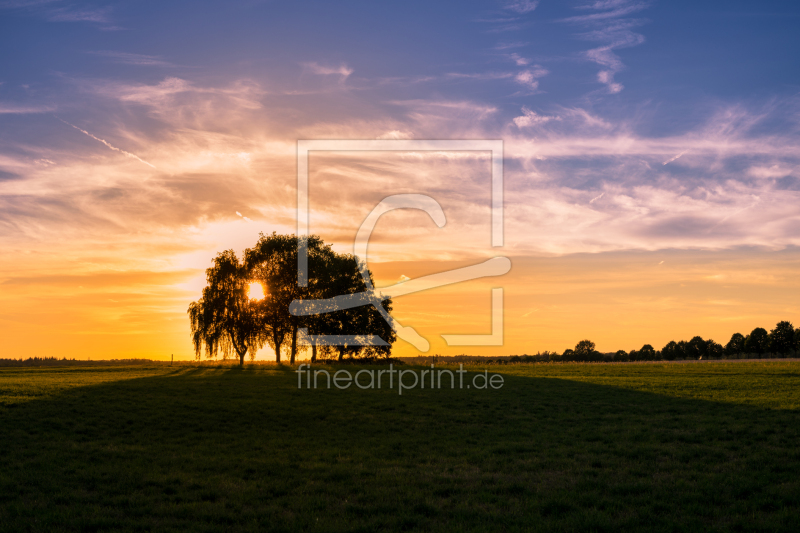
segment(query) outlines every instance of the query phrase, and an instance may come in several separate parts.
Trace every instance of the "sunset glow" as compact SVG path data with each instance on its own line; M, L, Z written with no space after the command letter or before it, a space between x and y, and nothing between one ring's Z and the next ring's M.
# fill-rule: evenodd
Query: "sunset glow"
M265 295L262 284L255 282L248 285L248 294L250 299L257 300L261 300L265 298Z
M480 151L312 152L309 159L309 228L340 252L352 253L356 232L371 209L387 195L427 194L440 203L448 221L441 229L423 211L399 210L383 215L372 234L367 260L379 287L499 256L511 258L511 271L503 277L481 279L396 298L393 315L429 339L432 353L505 355L564 349L589 336L604 352L701 336L725 343L733 333L800 319L800 155L796 18L777 14L797 7L776 3L748 22L732 4L711 14L696 6L622 0L613 2L452 4L449 8L417 1L400 5L269 2L182 3L154 17L147 6L77 7L59 2L3 4L0 38L5 51L0 77L0 321L4 356L193 358L186 308L200 296L211 260L224 249L242 253L264 234L297 232L297 141L304 139L502 139L504 150L504 245L491 246L491 155ZM441 335L491 332L491 288L504 288L504 346L448 347ZM414 347L398 341L393 353L416 356ZM250 298L265 298L262 285L252 283ZM273 357L265 347L258 358Z

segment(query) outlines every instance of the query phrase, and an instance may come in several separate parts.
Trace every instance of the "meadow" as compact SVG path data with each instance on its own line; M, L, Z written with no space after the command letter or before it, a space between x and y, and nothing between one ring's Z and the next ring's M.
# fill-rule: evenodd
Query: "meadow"
M415 389L399 395L393 390L297 390L297 374L289 366L155 365L0 369L0 532L39 531L796 531L800 513L800 362L715 362L698 364L566 364L506 365L489 368L506 378L501 390Z

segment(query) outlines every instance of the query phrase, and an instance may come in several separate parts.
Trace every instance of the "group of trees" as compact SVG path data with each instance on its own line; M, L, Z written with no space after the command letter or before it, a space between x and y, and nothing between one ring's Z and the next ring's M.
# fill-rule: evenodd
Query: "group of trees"
M275 352L279 364L282 352L287 352L292 365L299 351L311 346L313 362L320 356L338 355L339 360L348 355L388 356L396 336L390 325L372 304L349 308L335 308L331 311L307 316L295 316L289 311L292 301L316 301L343 295L374 292L366 284L359 259L352 255L336 253L317 236L300 237L274 233L270 235L262 234L254 247L246 250L241 261L232 249L219 253L207 271L207 284L200 299L189 306L192 339L197 359L205 347L205 356L212 359L220 351L224 358L236 355L242 365L247 354L253 359L257 350L268 344ZM307 252L308 276L304 287L298 283L298 246L304 246ZM315 342L311 338L319 335L349 335L352 341L334 345ZM366 335L376 335L385 341L385 345L363 345ZM264 298L252 298L248 291L253 284L260 284ZM380 304L388 314L392 308L392 299L384 299ZM372 273L363 268L372 286ZM301 330L305 330L310 337L302 339Z
M706 340L697 335L688 341L671 341L658 351L650 344L646 344L639 349L628 352L620 350L615 353L601 353L595 350L595 344L588 340L581 341L572 349L567 349L560 357L556 354L549 354L549 360L574 361L640 361L735 357L746 354L758 358L765 356L787 357L800 353L800 328L795 329L790 321L781 321L770 331L760 327L755 328L748 336L738 333L733 334L729 342L724 346L710 339Z

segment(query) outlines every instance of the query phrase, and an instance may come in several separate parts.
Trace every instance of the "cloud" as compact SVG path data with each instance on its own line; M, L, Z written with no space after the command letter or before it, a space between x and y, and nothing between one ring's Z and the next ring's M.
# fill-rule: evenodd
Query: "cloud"
M107 58L112 61L121 64L140 66L149 66L170 67L174 66L172 63L165 61L159 57L155 56L131 53L110 51L90 51L89 54L95 55Z
M506 42L504 43L499 43L493 48L496 50L504 50L523 47L527 46L531 43L523 42Z
M30 15L41 17L50 22L88 22L100 25L100 29L110 30L119 29L111 25L111 7L85 8L59 0L8 0L0 3L0 9L14 10Z
M614 51L618 49L636 46L643 43L645 39L643 35L633 32L632 28L642 25L647 21L627 18L621 18L648 8L650 3L636 0L602 0L586 5L577 8L596 12L562 19L561 22L578 25L588 29L584 33L578 34L581 39L604 42L602 46L596 47L584 52L583 57L603 67L597 74L597 81L605 86L609 94L617 94L625 88L621 83L615 81L615 75L624 69L624 65L621 59Z
M516 0L504 5L505 9L518 13L523 14L529 13L535 10L539 3L539 0Z
M32 114L50 112L54 110L55 108L51 106L29 106L7 103L0 103L0 115L5 114Z
M355 71L344 63L336 67L322 65L315 62L302 63L304 67L313 73L319 75L338 75L340 78L340 82L343 82Z
M750 167L746 173L751 176L761 179L765 179L782 178L790 175L794 172L792 168L785 167L779 164L776 164L769 167L757 166Z
M546 123L552 120L561 120L561 117L547 116L540 115L526 107L522 108L523 115L514 118L513 121L519 129Z
M533 68L522 70L514 76L514 81L532 91L537 90L539 85L538 78L546 76L549 72L539 65L535 65Z
M509 57L519 66L523 66L528 65L530 61L516 53L512 53Z
M382 134L377 137L377 139L412 139L414 135L410 132L397 130L392 130Z

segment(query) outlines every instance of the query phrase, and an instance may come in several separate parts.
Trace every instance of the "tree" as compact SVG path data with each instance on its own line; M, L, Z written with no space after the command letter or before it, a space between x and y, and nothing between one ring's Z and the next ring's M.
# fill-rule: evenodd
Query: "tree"
M699 336L694 336L686 345L686 355L687 357L696 359L707 355L707 343L703 338Z
M245 251L245 266L251 278L260 281L267 289L268 297L261 303L260 312L261 327L276 355L276 362L280 363L281 351L287 339L290 344L290 364L294 364L298 350L299 329L308 325L312 318L292 315L289 311L290 304L295 300L315 298L322 293L327 266L334 253L318 236L308 236L299 238L294 235L280 235L274 232L270 235L261 234L258 242L254 247ZM301 244L305 245L308 258L308 283L302 288L298 282L298 248Z
M655 360L656 356L656 353L653 347L649 344L645 344L638 352L640 360Z
M734 333L729 341L725 346L724 351L725 355L730 356L736 355L745 352L745 337L740 333Z
M362 266L353 255L336 253L317 236L273 235L261 235L255 247L245 252L245 265L251 277L260 281L268 288L269 298L264 301L260 318L269 343L276 353L276 359L279 363L281 348L286 339L291 343L289 364L294 364L299 348L299 331L304 328L312 338L321 335L352 336L356 342L333 345L320 345L311 341L312 361L316 361L318 349L325 353L338 352L339 361L346 355L389 355L396 335L391 326L379 311L371 305L337 309L324 309L322 301L349 294L370 293L361 271ZM304 245L307 253L308 276L306 286L302 287L298 282L298 244ZM304 305L319 308L317 313L294 315L289 311L293 301L302 301ZM378 335L386 344L381 346L363 344L365 335ZM392 299L380 300L374 295L388 317L392 308ZM370 284L374 286L371 271L364 269Z
M745 348L746 352L760 355L766 353L769 345L769 333L763 328L757 327L746 337L745 344Z
M574 356L577 361L592 361L595 357L595 343L589 340L582 340L576 344L574 351Z
M626 362L630 360L628 353L623 350L618 350L614 355L614 361Z
M795 345L795 351L800 352L800 328L796 328L794 335Z
M333 335L352 338L354 342L342 342L335 346L320 346L320 350L325 353L335 352L341 362L345 356L354 357L358 355L375 356L388 356L391 352L391 345L396 339L396 335L390 323L379 310L371 304L339 309L315 315L309 325L309 331L316 335ZM381 299L375 290L369 288L362 272L364 270L370 287L374 287L374 280L372 274L355 256L348 254L335 254L328 263L325 287L319 297L326 299L347 295L353 295L361 293L372 294L375 303L383 308L386 315L390 317L392 302L391 298ZM367 336L376 336L386 343L381 345L367 343Z
M787 321L781 321L776 326L769 334L769 339L770 351L779 354L787 354L794 350L794 341L795 331L793 325Z
M571 349L567 349L563 352L561 360L566 362L571 361L575 361L575 354L573 350Z
M705 354L710 358L721 358L724 353L724 349L721 344L718 343L711 339L706 341L706 347Z
M688 357L688 344L686 341L682 340L677 343L677 348L676 352L679 359L684 359Z
M680 351L678 345L675 341L671 341L661 349L661 353L663 358L670 361L678 358L683 354L680 354L681 350Z
M218 351L222 352L224 359L235 353L238 357L241 366L248 351L253 356L257 350L264 345L265 339L259 326L256 308L248 295L247 286L249 281L246 270L231 249L218 254L214 261L214 265L206 271L208 285L203 290L201 299L190 304L188 311L190 317L191 335L196 356L199 360L203 345L208 358L215 357Z

